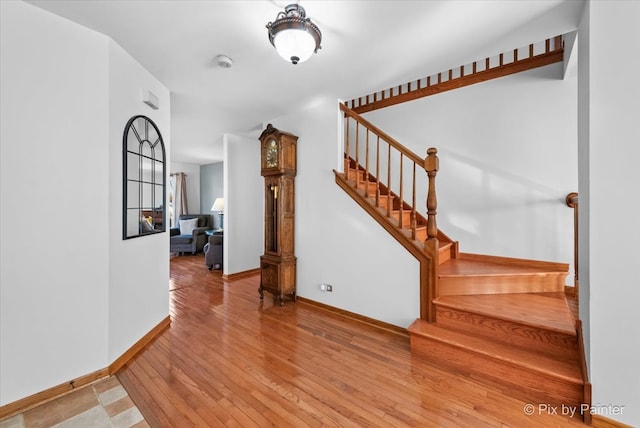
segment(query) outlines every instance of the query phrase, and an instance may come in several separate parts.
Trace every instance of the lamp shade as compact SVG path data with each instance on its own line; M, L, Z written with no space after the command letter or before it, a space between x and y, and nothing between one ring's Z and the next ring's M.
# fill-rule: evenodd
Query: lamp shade
M315 41L309 32L303 29L286 29L277 33L274 37L273 43L277 52L283 59L297 63L302 63L309 59L315 50Z
M213 205L211 209L211 211L217 211L221 212L224 211L224 198L216 198Z
M266 25L270 42L273 45L280 56L293 64L297 64L305 61L311 57L320 48L321 38L321 33L319 28L307 17L304 8L298 4L291 4L286 7L284 12L280 12L274 22L270 22Z

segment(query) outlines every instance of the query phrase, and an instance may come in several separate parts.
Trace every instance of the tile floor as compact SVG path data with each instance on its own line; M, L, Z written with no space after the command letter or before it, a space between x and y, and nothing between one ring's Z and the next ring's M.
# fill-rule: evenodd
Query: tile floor
M42 428L46 427L67 428L134 428L149 427L145 420L116 377L112 376L29 410L21 414L0 421L0 428Z

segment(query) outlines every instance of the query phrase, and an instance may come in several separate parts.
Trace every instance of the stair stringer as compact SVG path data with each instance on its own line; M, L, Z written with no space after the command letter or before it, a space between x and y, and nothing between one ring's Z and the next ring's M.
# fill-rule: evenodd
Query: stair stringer
M387 217L383 210L372 205L366 198L364 190L353 188L343 174L334 170L336 183L340 187L357 203L368 213L388 232L420 262L429 262L430 260L421 246L401 229L398 226L396 221Z

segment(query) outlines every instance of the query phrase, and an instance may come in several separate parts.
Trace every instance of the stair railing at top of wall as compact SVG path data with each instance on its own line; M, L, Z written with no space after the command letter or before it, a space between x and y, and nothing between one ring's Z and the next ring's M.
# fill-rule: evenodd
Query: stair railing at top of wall
M345 152L344 172L346 179L355 180L355 189L365 197L374 199L376 208L385 213L389 221L401 229L408 229L412 240L424 240L423 254L428 266L426 269L421 268L421 275L428 275L426 287L421 287L421 302L431 302L436 295L439 249L438 230L436 220L437 204L435 180L439 162L436 148L428 148L426 158L422 158L350 109L345 104L339 104L345 118L344 128L345 132L344 148ZM429 305L421 305L421 318L431 320L435 313ZM424 169L427 177L421 180L416 179L417 169ZM418 210L418 205L422 205L426 210ZM426 217L426 224L421 224Z
M563 61L564 55L563 36L557 36L538 43L532 44L464 65L416 80L347 101L346 105L354 111L359 114L428 96L531 69Z

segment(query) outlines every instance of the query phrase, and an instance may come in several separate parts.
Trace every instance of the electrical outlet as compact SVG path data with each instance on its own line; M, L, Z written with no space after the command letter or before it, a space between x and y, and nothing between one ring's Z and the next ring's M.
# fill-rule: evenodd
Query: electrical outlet
M324 283L321 283L319 287L321 291L330 292L332 292L332 285Z

